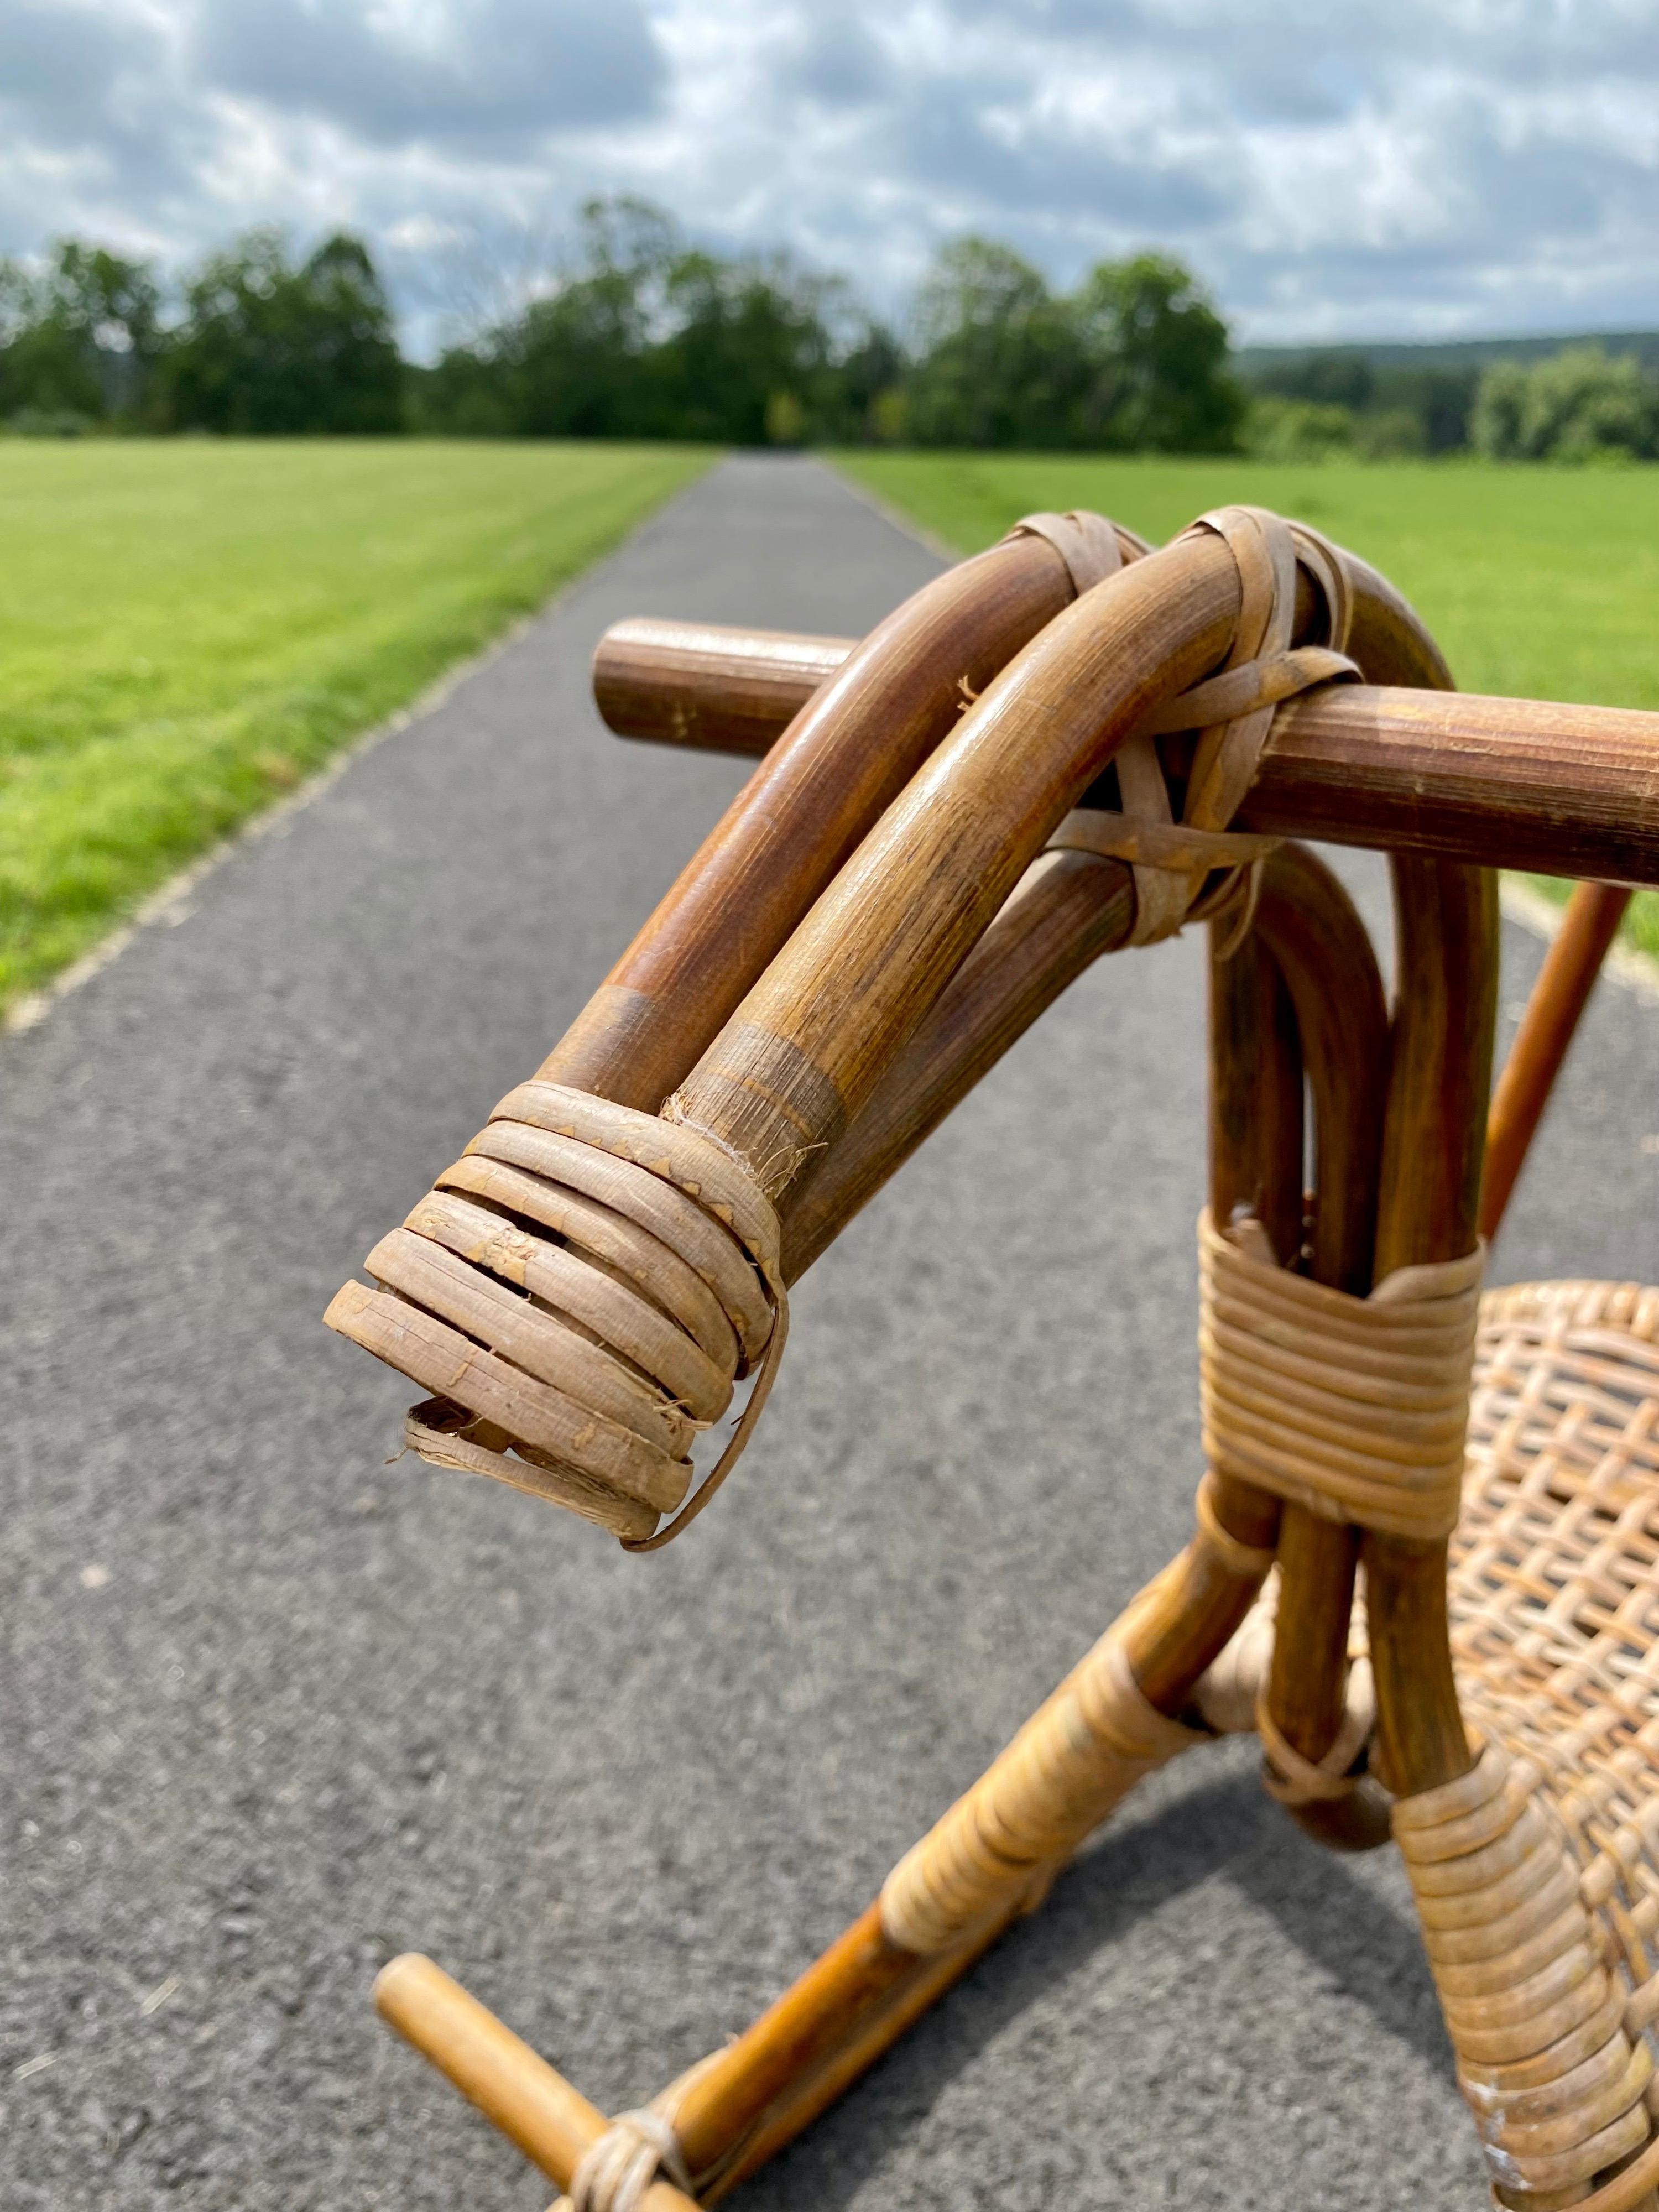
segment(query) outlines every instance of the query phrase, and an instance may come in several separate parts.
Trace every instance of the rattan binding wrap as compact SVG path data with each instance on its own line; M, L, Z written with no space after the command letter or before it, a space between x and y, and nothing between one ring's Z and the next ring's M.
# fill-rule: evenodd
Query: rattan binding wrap
M1141 1779L1173 1757L1208 1738L1158 1712L1139 1691L1123 1652L1121 1620L1089 1652L977 1782L895 1866L881 1890L881 1923L890 1942L922 1956L946 1950L1033 1886L1046 1887L1054 1869Z
M1403 1536L1429 1539L1449 1534L1459 1517L1466 1427L1483 1254L1395 1271L1361 1299L1278 1266L1215 1226L1206 1210L1199 1221L1200 1397L1206 1455L1211 1467L1332 1518Z
M483 1473L568 1506L639 1549L662 1542L701 1506L728 1471L758 1416L787 1330L777 1216L740 1161L701 1133L561 1085L532 1080L508 1094L463 1156L365 1262L380 1291L349 1283L329 1308L329 1322L436 1395L410 1413L404 1442L439 1466ZM736 1376L764 1360L736 1436L688 1507L692 1437L725 1413Z
M1160 942L1192 921L1235 906L1234 941L1248 926L1254 899L1256 863L1277 840L1232 832L1227 828L1255 779L1278 704L1302 691L1361 672L1344 650L1352 618L1346 573L1334 548L1313 531L1254 506L1229 506L1206 513L1185 534L1208 533L1223 538L1238 567L1242 604L1233 641L1221 672L1166 702L1119 747L1114 762L1121 801L1120 811L1077 810L1066 817L1050 842L1050 849L1078 849L1121 860L1131 867L1137 909L1129 944ZM1324 610L1325 642L1291 647L1298 561L1317 581ZM1158 738L1181 732L1199 734L1177 819Z

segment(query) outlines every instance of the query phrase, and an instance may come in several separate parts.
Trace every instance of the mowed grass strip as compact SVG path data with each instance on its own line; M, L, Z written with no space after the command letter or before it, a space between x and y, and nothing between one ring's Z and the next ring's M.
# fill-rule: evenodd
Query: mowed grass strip
M483 444L404 441L41 442L0 441L0 1010L40 985L89 947L167 877L303 779L345 740L384 718L616 544L630 526L709 463L708 451L662 445Z
M1471 464L1294 466L1237 460L898 453L839 454L848 475L950 546L969 553L994 541L1024 512L1091 507L1162 543L1209 506L1248 501L1305 520L1367 557L1405 592L1431 626L1462 687L1481 693L1659 708L1659 469L1577 470ZM1633 899L1625 933L1641 950L1659 957L1659 892L1644 890ZM1528 878L1556 897L1571 888L1547 878Z

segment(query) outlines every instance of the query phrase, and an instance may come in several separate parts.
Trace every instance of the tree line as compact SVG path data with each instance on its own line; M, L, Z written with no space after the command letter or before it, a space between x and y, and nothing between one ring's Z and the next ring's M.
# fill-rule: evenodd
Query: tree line
M1592 342L1574 342L1533 361L1498 360L1481 364L1372 362L1358 351L1337 349L1314 352L1257 370L1249 443L1264 458L1305 460L1352 455L1384 459L1469 453L1487 459L1623 462L1659 459L1659 376L1629 353L1614 353Z
M428 366L402 360L386 286L364 242L343 233L297 257L278 231L255 230L207 258L169 297L152 267L80 241L59 244L43 269L0 261L0 421L19 428L117 428L249 434L309 432L688 439L744 444L871 441L929 445L1203 452L1236 449L1247 410L1222 318L1180 263L1151 253L1098 265L1066 293L1005 245L970 237L945 246L921 286L909 329L901 335L866 312L844 280L815 275L781 255L720 257L688 242L666 215L640 201L589 202L562 272L509 311L484 319Z
M189 275L170 303L152 266L76 240L59 243L42 270L0 260L0 422L21 429L71 431L82 426L255 434L395 432L406 427L406 379L389 302L367 246L345 233L325 239L310 255L296 259L278 232L258 229L210 256Z
M967 236L939 252L900 331L869 313L846 280L815 274L783 255L719 256L690 242L663 211L634 198L586 204L562 267L505 309L479 316L429 365L404 360L386 287L364 241L343 232L300 254L279 230L255 229L209 255L172 288L148 264L82 241L60 242L40 266L0 259L0 428L52 432L91 428L259 435L309 434L669 438L741 444L872 441L928 447L1255 454L1290 459L1477 453L1498 459L1659 459L1659 380L1636 360L1581 345L1532 362L1375 364L1361 352L1326 348L1239 372L1224 319L1187 268L1154 252L1098 264L1066 291L1005 244Z

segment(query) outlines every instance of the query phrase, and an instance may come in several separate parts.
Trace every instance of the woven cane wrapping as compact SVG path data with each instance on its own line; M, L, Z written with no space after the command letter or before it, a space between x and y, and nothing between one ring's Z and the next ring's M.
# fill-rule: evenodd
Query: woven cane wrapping
M699 1133L562 1085L533 1080L512 1091L434 1191L367 1258L380 1291L348 1283L328 1310L328 1323L440 1396L412 1410L404 1441L441 1466L485 1474L555 1500L609 1528L632 1548L654 1548L693 1516L722 1480L757 1419L787 1331L776 1213L738 1160ZM717 1467L688 1505L690 1438L726 1411L735 1376L765 1357L740 1425Z
M1206 1738L1158 1712L1140 1692L1123 1655L1121 1621L1091 1651L975 1784L896 1866L882 1888L883 1928L890 1941L921 1956L946 1949L1068 1855L1141 1779L1171 1758Z
M1613 1999L1528 2057L1503 2063L1468 2046L1447 2002L1462 2080L1498 2180L1511 2191L1556 2191L1589 2178L1651 2136L1651 2027L1659 2008L1659 1289L1569 1281L1494 1291L1482 1302L1462 1516L1452 1544L1452 1642L1462 1702L1471 1725L1536 1785L1528 1796L1549 1835L1554 1926L1581 1914ZM1542 1942L1543 1906L1509 1902L1506 1927L1511 1983ZM1591 1980L1574 1984L1587 2003ZM1436 1934L1425 1908L1431 1957Z
M1393 1534L1426 1538L1446 1534L1458 1518L1471 1365L1483 1255L1480 1249L1453 1261L1397 1269L1362 1299L1272 1264L1216 1228L1206 1210L1199 1221L1200 1398L1206 1456L1212 1469L1272 1492L1320 1515Z
M1238 566L1242 604L1224 671L1166 703L1118 748L1113 758L1122 800L1121 811L1085 810L1069 814L1051 842L1051 849L1079 849L1121 859L1132 868L1137 908L1128 943L1149 945L1176 933L1186 923L1238 906L1235 924L1241 934L1255 903L1255 865L1277 840L1231 835L1226 829L1254 780L1279 702L1312 687L1361 672L1344 650L1352 613L1341 557L1316 532L1258 507L1230 505L1201 516L1187 534L1211 533L1223 538ZM1317 581L1325 611L1326 643L1291 648L1298 561ZM1176 822L1157 736L1188 732L1201 733ZM1206 878L1217 869L1227 872L1220 883L1206 890Z

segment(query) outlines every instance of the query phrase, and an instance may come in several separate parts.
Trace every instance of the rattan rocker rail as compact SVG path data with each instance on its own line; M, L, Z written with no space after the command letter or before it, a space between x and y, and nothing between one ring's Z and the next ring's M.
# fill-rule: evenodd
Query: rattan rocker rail
M1504 2204L1638 2212L1659 2178L1650 2107L1659 1923L1659 1808L1622 1685L1643 1636L1594 1514L1615 1513L1637 1584L1659 1551L1659 1295L1577 1285L1507 1318L1469 1468L1484 1534L1449 1575L1474 1326L1477 1223L1495 1223L1616 916L1617 894L1586 886L1529 1018L1482 1200L1498 933L1492 861L1647 881L1659 878L1659 718L1461 697L1417 617L1366 565L1256 510L1224 509L1156 554L1096 517L1040 517L921 592L862 643L626 624L602 641L595 687L621 731L764 755L757 771L564 1040L370 1261L383 1287L346 1286L330 1321L453 1402L416 1410L418 1449L562 1501L646 1549L706 1504L732 1455L670 1522L690 1474L683 1440L749 1367L762 1370L737 1445L763 1403L787 1328L787 1287L1046 1005L1097 955L1210 915L1210 1203L1204 1227L1206 1472L1191 1538L826 1953L744 2034L635 2114L611 2123L428 1961L394 1960L377 1985L380 2010L585 2212L713 2203L799 2131L975 1960L1148 1768L1232 1728L1260 1730L1267 1784L1311 1833L1340 1849L1401 1842L1458 2060ZM1505 1686L1513 1634L1539 1664L1502 1533L1519 1511L1536 1555L1540 1452L1574 1466L1586 1389L1601 1455L1565 1504L1582 1631L1606 1656L1525 1720ZM1398 944L1392 1013L1364 928L1341 887L1289 829L1390 851ZM1519 1360L1535 1362L1530 1428L1508 1413ZM1565 1426L1538 1426L1559 1369Z

